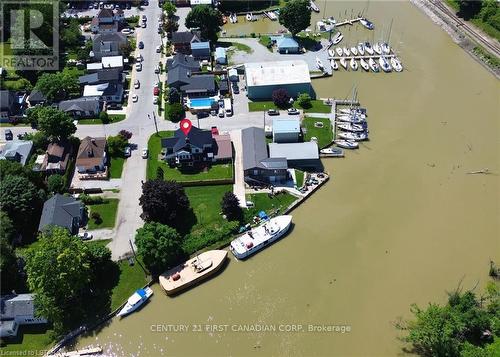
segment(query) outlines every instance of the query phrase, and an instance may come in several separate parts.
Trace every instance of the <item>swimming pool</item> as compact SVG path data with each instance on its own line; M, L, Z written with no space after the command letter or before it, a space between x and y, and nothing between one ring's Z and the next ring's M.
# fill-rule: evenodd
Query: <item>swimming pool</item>
M214 99L210 98L196 98L194 99L190 99L189 103L189 107L194 108L211 108L212 104L216 101Z

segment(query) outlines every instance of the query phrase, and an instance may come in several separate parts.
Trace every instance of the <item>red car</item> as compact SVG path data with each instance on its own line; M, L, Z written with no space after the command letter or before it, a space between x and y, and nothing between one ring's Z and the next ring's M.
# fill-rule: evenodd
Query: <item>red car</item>
M154 91L153 92L155 96L158 96L159 94L159 88L158 87L154 87Z
M211 129L212 136L213 135L219 135L219 132L217 127L216 126L212 126Z

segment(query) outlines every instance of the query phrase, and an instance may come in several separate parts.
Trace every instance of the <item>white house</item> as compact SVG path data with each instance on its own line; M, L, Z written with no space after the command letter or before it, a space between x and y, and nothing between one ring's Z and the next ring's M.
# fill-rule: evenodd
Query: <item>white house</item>
M36 317L35 315L34 294L15 294L0 297L0 304L1 308L0 319L0 337L15 337L17 334L19 325L44 324L48 322L44 317Z

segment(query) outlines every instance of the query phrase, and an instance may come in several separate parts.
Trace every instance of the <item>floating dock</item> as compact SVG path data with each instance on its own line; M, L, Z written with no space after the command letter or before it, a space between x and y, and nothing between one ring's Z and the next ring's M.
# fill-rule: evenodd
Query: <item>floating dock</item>
M362 17L358 17L360 18L351 19L349 20L347 19L341 22L336 23L335 26L336 27L342 26L345 25L352 25L357 22L358 22L364 18Z
M103 350L102 347L98 346L96 347L88 348L80 350L73 351L67 352L63 352L51 355L49 356L58 357L69 357L86 356L90 356L100 354L102 354Z

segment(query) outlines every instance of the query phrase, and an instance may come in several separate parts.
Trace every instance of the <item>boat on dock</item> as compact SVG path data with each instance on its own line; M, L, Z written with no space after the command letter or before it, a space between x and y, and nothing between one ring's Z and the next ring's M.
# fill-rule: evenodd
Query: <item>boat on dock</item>
M343 35L339 32L337 32L332 40L333 45L335 45L341 42L343 38Z
M232 241L229 248L236 258L240 259L244 259L269 245L283 236L287 233L291 225L292 219L292 215L282 215L273 218L261 225L245 233Z
M355 115L349 114L344 114L343 115L339 115L336 119L341 122L346 122L356 124L361 124L366 123L366 119Z
M323 20L331 25L335 25L336 23L336 19L332 16L328 17L327 19Z
M238 19L236 13L231 13L229 17L231 23L233 23L233 24L238 22Z
M365 50L368 55L374 55L374 51L372 46L369 42L365 42L364 45Z
M382 55L382 50L379 43L378 42L373 45L373 49L378 55Z
M370 57L368 63L370 67L371 70L376 73L377 72L379 72L380 68L379 66L374 59Z
M358 51L356 46L352 46L350 49L350 52L355 56L359 55L358 54Z
M366 130L366 126L364 125L347 122L342 123L337 124L337 125L338 128L346 131L357 132L363 132Z
M160 285L165 291L167 295L174 295L208 278L218 272L221 268L227 257L228 252L225 250L212 250L201 253L195 257L167 271L160 275L159 280Z
M397 72L401 72L403 69L403 67L400 61L397 57L391 57L390 62L392 66L393 69Z
M264 12L265 16L267 16L271 21L275 21L279 18L278 17L275 13L271 11L269 11L265 12L267 11Z
M339 61L342 67L344 67L347 71L348 67L348 66L346 58L342 57L341 57Z
M117 314L118 317L123 317L131 313L136 310L146 302L147 302L149 298L153 295L153 290L149 287L144 288L136 290L132 296L130 296L125 305Z
M339 68L339 67L337 63L333 58L331 61L330 59L330 63L333 70L337 71Z
M359 44L358 42L357 48L360 55L362 56L366 53L365 52L364 44L360 42Z
M362 133L356 132L339 132L338 135L338 137L346 140L357 141L363 141L368 139L368 134L365 132L360 132Z
M360 21L361 24L366 28L370 30L373 30L374 28L374 24L372 22L365 18L361 18Z
M379 64L383 71L387 73L391 72L392 70L392 68L387 60L384 56L380 56L379 59Z
M335 147L331 147L323 149L320 150L320 154L325 156L328 157L344 157L344 152L341 148Z
M350 55L350 51L349 48L345 47L342 48L343 53L345 56L349 56Z
M339 147L345 149L356 149L360 146L359 145L356 141L349 140L346 140L338 139L340 140L335 140L335 144Z
M357 71L359 67L355 59L356 58L351 58L350 62L350 66L352 70Z
M334 49L328 49L328 53L330 57L335 57L335 53Z
M366 59L360 58L360 64L362 68L366 71L369 71L370 70L370 66L369 65L365 60Z
M256 21L257 20L256 16L255 16L251 13L247 13L246 16L246 20L250 22Z
M337 47L336 49L335 47L335 52L336 52L338 56L342 56L343 54L342 48L341 47Z
M319 7L315 4L313 0L311 0L310 3L310 7L312 11L319 13L320 11Z
M316 61L317 67L321 70L325 69L324 68L322 61L317 57L316 56Z

